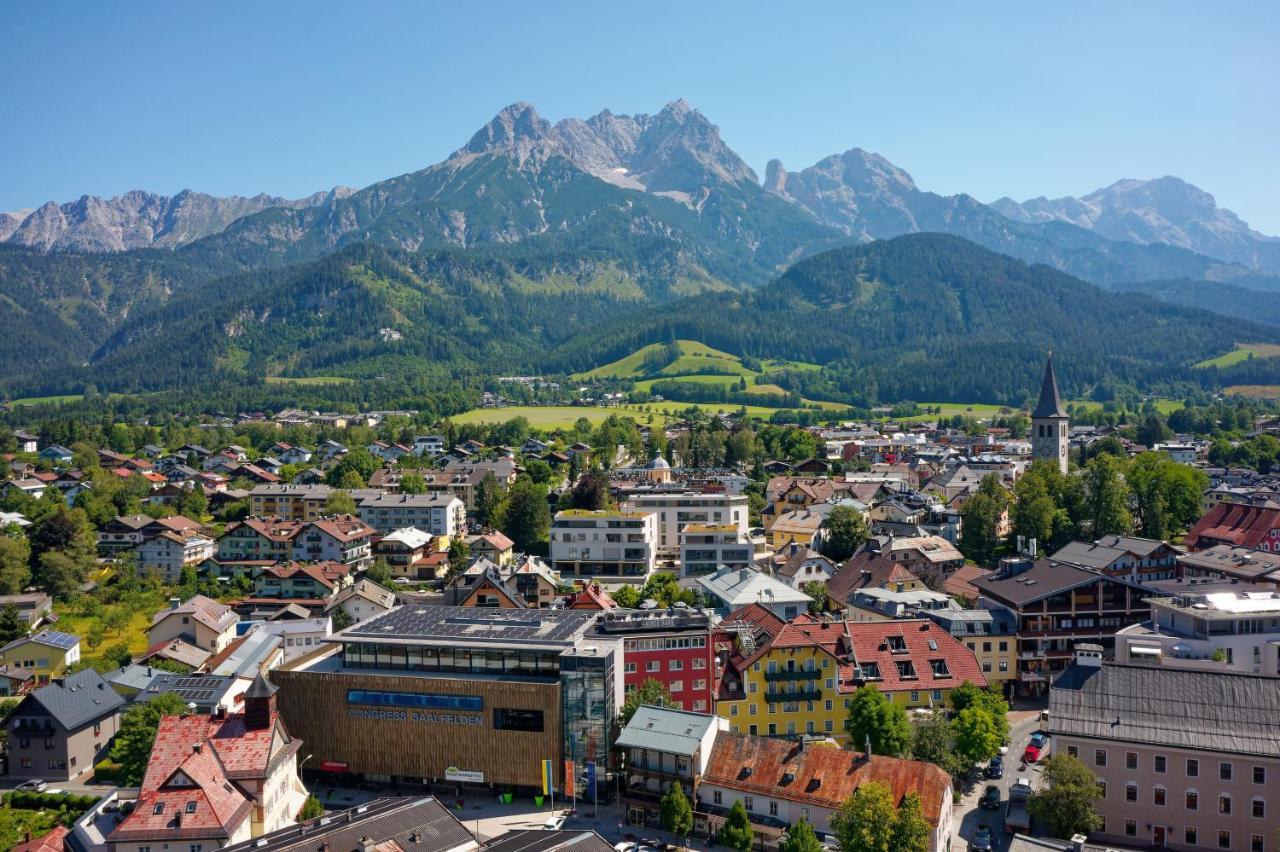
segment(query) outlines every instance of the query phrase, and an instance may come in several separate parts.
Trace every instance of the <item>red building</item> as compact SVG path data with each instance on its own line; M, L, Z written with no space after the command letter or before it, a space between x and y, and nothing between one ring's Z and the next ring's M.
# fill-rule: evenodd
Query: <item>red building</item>
M1186 543L1190 550L1196 551L1223 544L1238 546L1256 550L1280 553L1280 510L1269 506L1248 505L1225 502L1217 505L1197 521L1186 536Z
M667 688L679 709L709 713L713 712L714 671L710 643L710 616L699 611L675 609L649 611L617 609L607 612L599 619L597 629L602 634L623 640L624 685L628 695L649 679L657 680Z

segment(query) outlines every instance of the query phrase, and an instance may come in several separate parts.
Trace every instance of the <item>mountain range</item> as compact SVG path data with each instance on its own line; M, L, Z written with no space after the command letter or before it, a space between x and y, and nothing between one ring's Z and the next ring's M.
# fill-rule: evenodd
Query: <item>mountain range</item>
M92 381L104 388L155 389L215 374L245 379L278 373L368 375L460 362L443 351L497 367L550 368L610 346L587 338L616 319L658 335L669 312L687 304L764 306L795 264L833 249L922 232L938 232L1114 290L1135 290L1168 302L1268 322L1279 312L1259 309L1280 286L1277 240L1254 232L1204 193L1178 181L1126 182L1073 201L982 204L969 195L943 196L918 189L909 174L879 155L853 149L794 173L772 160L762 182L699 111L678 100L652 116L610 113L549 123L525 102L506 107L443 162L357 190L341 188L290 201L265 196L221 199L186 191L170 198L135 192L108 201L89 197L0 220L0 327L0 389L57 391ZM334 319L346 311L401 332L399 341L379 339L375 328L346 329ZM497 363L457 330L501 329ZM150 362L195 329L204 351ZM1245 325L1215 344L1226 350L1239 334L1261 341L1275 330ZM1166 322L1181 328L1190 315L1174 310ZM1100 317L1083 310L1072 321L1096 324ZM823 356L837 362L852 344ZM944 242L945 255L964 252Z

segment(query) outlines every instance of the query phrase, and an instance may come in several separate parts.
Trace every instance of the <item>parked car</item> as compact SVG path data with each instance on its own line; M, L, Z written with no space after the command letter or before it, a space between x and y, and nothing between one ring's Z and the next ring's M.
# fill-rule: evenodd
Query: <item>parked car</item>
M635 852L637 845L635 842L623 841L614 845L615 852Z
M1048 742L1048 735L1042 732L1037 731L1030 736L1030 744L1042 750L1044 749Z
M1023 754L1022 762L1029 764L1036 763L1042 755L1042 747L1033 744L1027 746Z
M992 831L990 827L985 825L979 825L975 831L973 836L969 843L969 849L978 852L990 852L992 849Z
M44 780L38 779L29 779L16 786L14 790L25 791L31 791L42 792L46 790L47 784Z
M1001 757L997 756L991 759L986 770L986 774L989 779L997 779L1002 777L1003 773L1003 762Z
M547 818L543 825L543 830L558 830L562 829L566 821L566 815L559 813L554 813Z
M983 794L979 802L980 807L988 809L998 809L1001 802L1001 793L1000 788L996 785L988 785L985 789Z

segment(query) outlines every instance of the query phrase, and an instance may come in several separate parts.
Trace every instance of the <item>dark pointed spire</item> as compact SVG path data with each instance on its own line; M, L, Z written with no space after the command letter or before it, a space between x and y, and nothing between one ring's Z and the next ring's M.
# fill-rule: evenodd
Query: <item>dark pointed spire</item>
M271 698L279 689L267 679L263 673L259 672L244 695L247 698Z
M1039 400L1032 414L1032 418L1067 418L1068 416L1062 405L1052 361L1052 352L1049 352L1042 384Z

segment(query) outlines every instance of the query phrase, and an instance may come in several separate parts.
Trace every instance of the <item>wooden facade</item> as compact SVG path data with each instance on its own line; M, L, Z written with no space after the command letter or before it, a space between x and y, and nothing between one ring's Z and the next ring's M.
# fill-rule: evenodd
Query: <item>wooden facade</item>
M375 673L303 671L280 669L272 672L272 681L279 687L278 706L289 732L305 741L305 751L313 754L309 768L444 781L446 768L483 773L484 784L540 787L540 761L552 759L558 785L562 782L563 742L559 681L405 676ZM349 690L356 690L480 697L481 711L421 711L348 703ZM496 711L502 709L542 711L543 725L541 732L496 729ZM451 714L460 721L425 721L425 717ZM370 711L385 711L392 719L370 715Z

